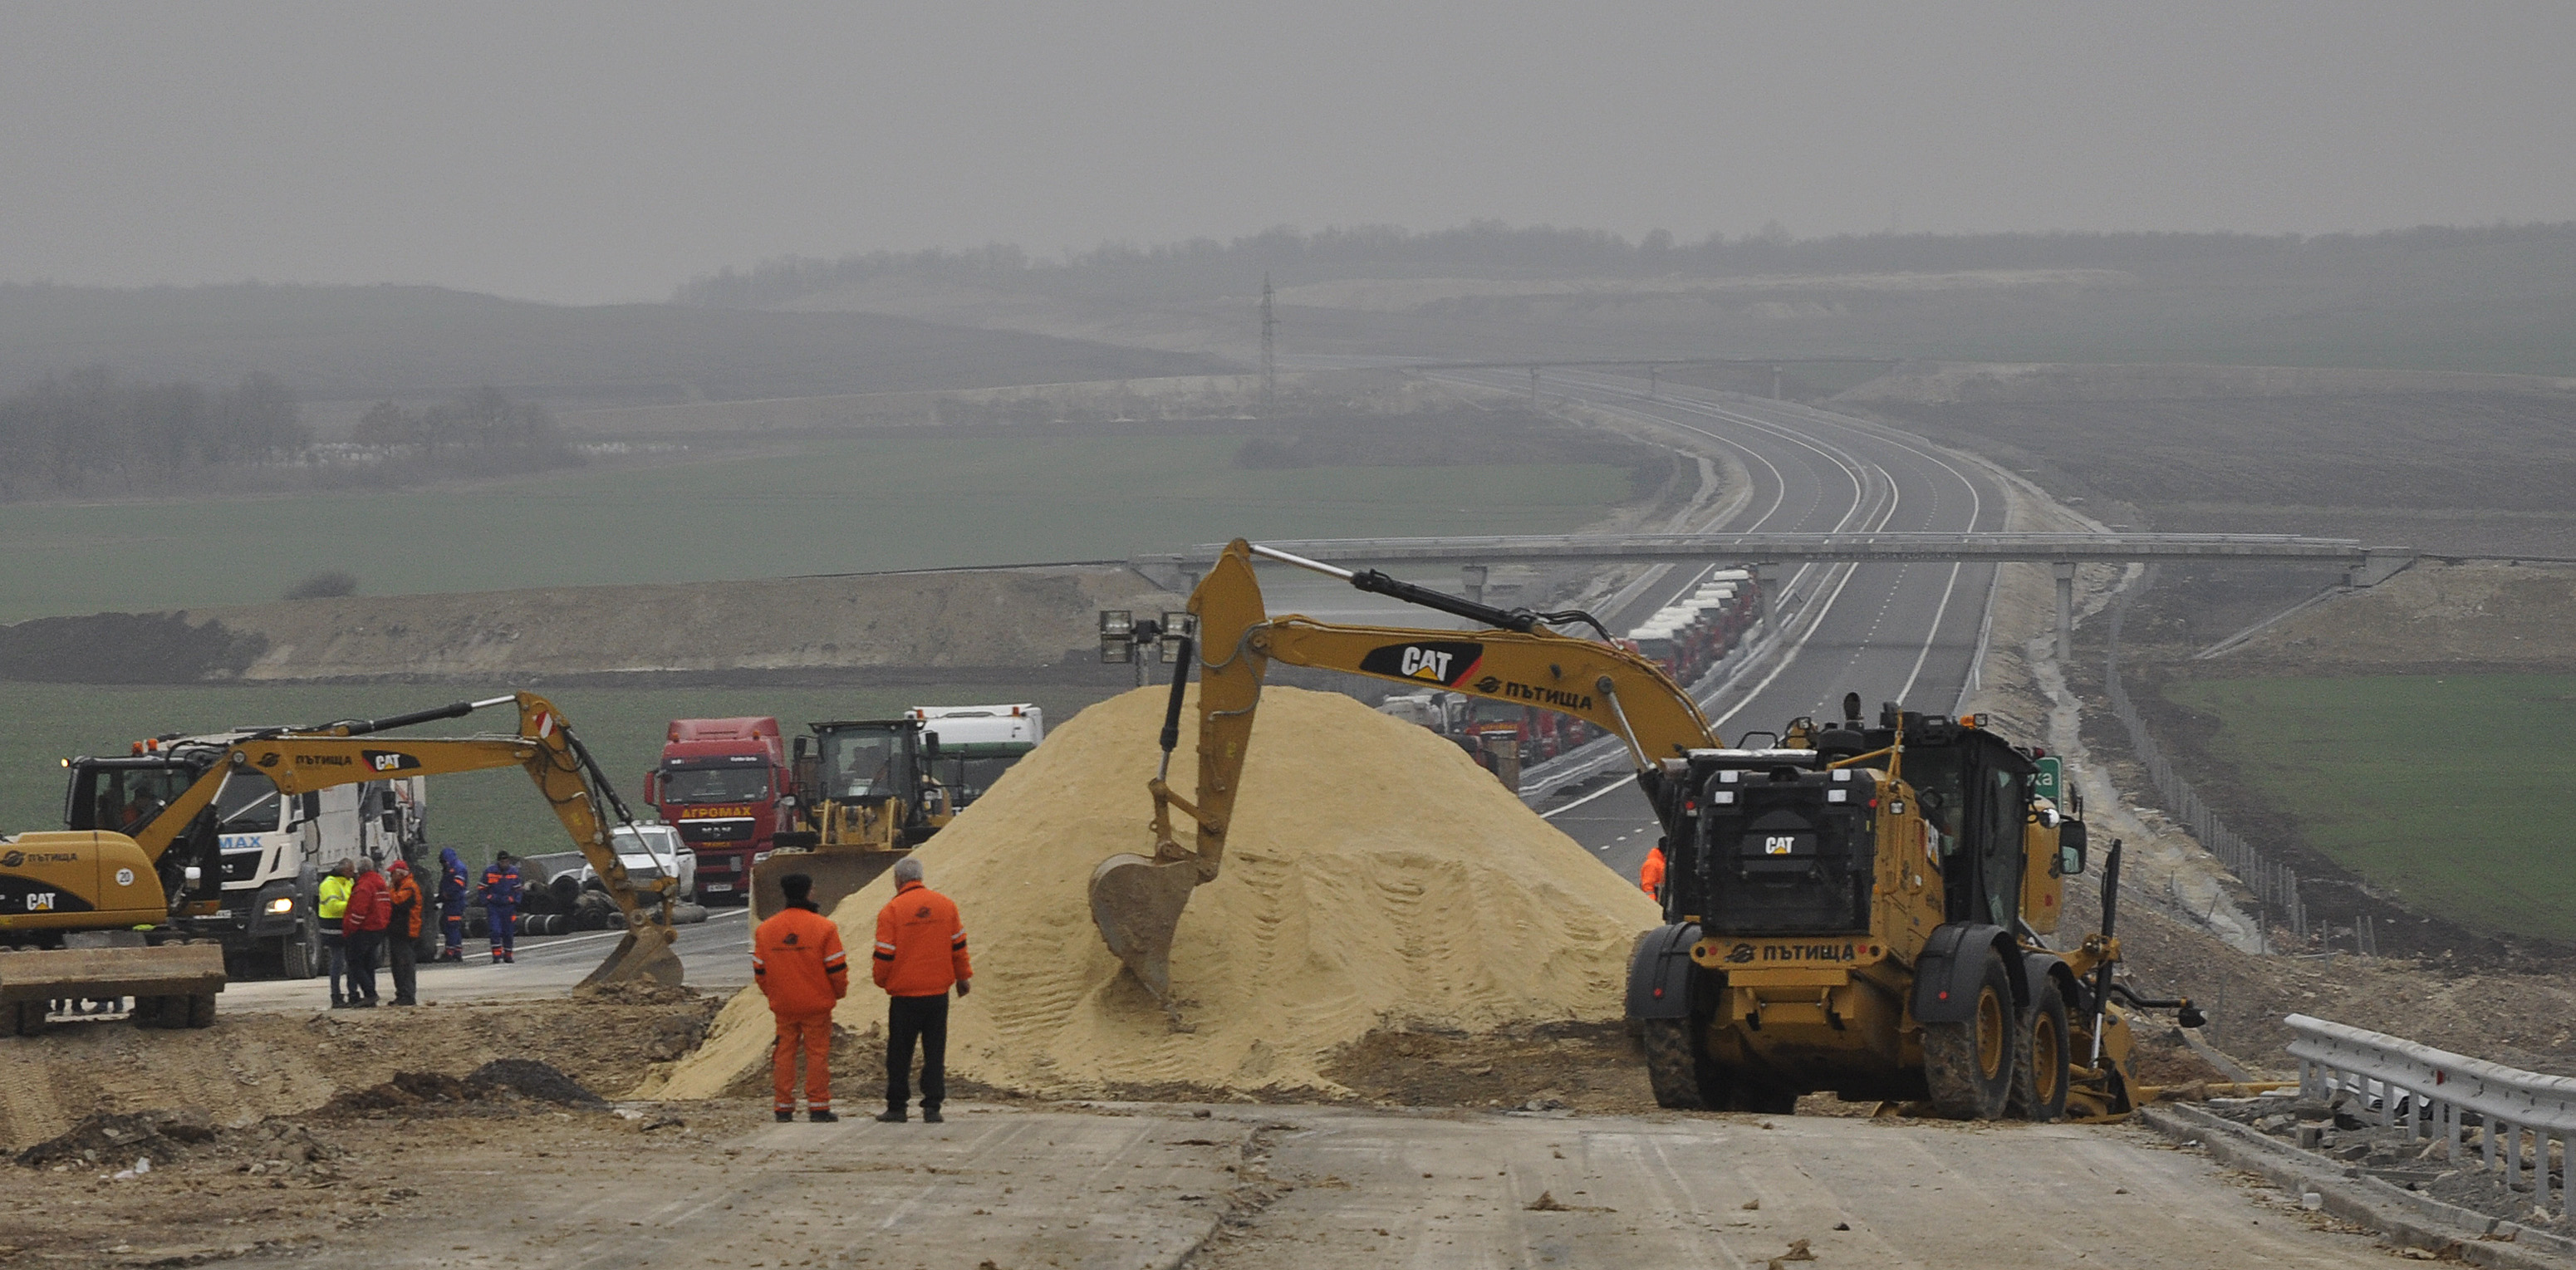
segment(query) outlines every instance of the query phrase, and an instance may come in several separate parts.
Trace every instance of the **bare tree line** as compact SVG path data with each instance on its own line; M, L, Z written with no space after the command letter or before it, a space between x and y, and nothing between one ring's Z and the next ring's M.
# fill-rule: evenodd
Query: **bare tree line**
M251 373L230 388L212 389L192 381L132 382L103 367L48 376L0 401L0 451L13 457L0 467L0 498L85 491L134 492L171 488L213 468L269 462L303 455L314 442L295 397L278 379L263 373Z
M382 401L365 413L347 444L319 444L295 394L277 377L257 371L222 389L193 381L129 379L103 366L47 375L0 400L0 486L0 501L82 494L152 494L282 487L384 486L456 476L485 476L579 464L582 456L562 440L555 421L540 403L519 401L491 386L415 410Z

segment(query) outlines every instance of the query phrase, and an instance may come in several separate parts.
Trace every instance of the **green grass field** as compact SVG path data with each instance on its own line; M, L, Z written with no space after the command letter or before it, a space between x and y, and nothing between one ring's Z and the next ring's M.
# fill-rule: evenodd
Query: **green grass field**
M307 724L392 713L507 691L493 686L421 685L386 686L122 687L0 683L0 710L12 723L0 736L0 834L61 827L64 774L58 760L78 754L124 753L131 741L152 734L205 732L247 725ZM815 720L888 717L911 705L1035 701L1054 725L1117 689L1059 688L1033 690L964 684L921 688L568 688L552 696L638 815L651 814L640 802L642 774L657 760L668 719L775 714L791 736ZM435 778L430 787L429 833L435 844L454 847L478 864L499 847L525 852L570 849L562 829L524 774L516 768ZM466 719L412 728L420 736L471 735ZM1140 773L1137 815L1141 827L1149 812Z
M2210 680L2174 688L2171 698L2224 720L2210 744L2273 807L2296 816L2308 842L2381 889L2420 909L2476 930L2576 940L2576 850L2571 850L2561 794L2576 780L2576 736L2566 727L2570 703L2576 701L2576 675L2494 675Z
M264 602L318 569L347 569L369 594L710 580L1124 557L1134 552L1230 538L1565 532L1629 496L1628 472L1610 464L1340 467L1252 470L1232 464L1239 437L1035 437L877 438L809 442L798 455L709 461L646 469L570 471L458 490L118 504L0 506L0 621L111 610L134 611Z

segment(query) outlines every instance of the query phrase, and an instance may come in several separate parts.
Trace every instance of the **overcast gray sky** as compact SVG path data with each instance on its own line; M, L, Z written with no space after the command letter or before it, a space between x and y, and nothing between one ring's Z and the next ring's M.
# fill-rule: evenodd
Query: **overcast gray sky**
M555 301L658 299L691 274L771 256L1015 242L1039 251L1368 222L1432 229L1479 218L1702 236L1781 222L1794 232L2140 228L2320 231L2576 218L2576 97L2565 63L2576 42L2576 4L1894 4L1342 3L536 4L42 4L0 0L0 279L125 284L233 281L427 282Z

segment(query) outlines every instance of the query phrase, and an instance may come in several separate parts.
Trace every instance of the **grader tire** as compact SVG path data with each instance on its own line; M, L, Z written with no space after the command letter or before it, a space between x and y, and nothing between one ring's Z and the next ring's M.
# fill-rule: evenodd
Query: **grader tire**
M2007 1111L2015 1117L2036 1122L2053 1122L2064 1118L2070 1075L2068 1015L2060 992L2054 981L2044 982L2023 1024L2022 1050Z
M1694 1110L1723 1110L1729 1107L1721 1078L1701 1052L1693 1023L1678 1019L1652 1019L1644 1021L1642 1038L1650 1084L1660 1108Z
M1946 1118L1962 1120L1991 1120L2003 1115L2017 1075L2021 1013L2015 1006L2008 971L1999 955L1989 952L1970 1017L1962 1022L1928 1024L1922 1030L1926 1080L1934 1107Z

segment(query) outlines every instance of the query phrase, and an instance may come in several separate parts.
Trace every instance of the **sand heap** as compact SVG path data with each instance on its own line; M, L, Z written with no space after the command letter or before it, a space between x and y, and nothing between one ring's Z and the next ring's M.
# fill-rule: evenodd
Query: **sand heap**
M994 1086L1057 1096L1176 1084L1210 1088L1336 1091L1319 1070L1334 1049L1387 1025L1482 1031L1518 1021L1616 1019L1633 936L1659 919L1653 903L1524 806L1448 741L1340 696L1273 686L1263 695L1223 873L1196 891L1177 932L1171 972L1189 1031L1179 1031L1103 945L1088 917L1086 885L1097 862L1116 851L1145 851L1164 689L1143 689L1091 707L1065 724L920 852L931 884L960 903L976 964L975 992L952 1007L950 1071ZM713 1096L766 1061L774 1032L756 989L730 1001L701 1050L640 1093L673 1098ZM889 876L847 899L833 915L859 967L892 884ZM837 1016L861 1033L884 1019L884 997L861 979ZM1171 782L1192 790L1195 770L1186 740Z

